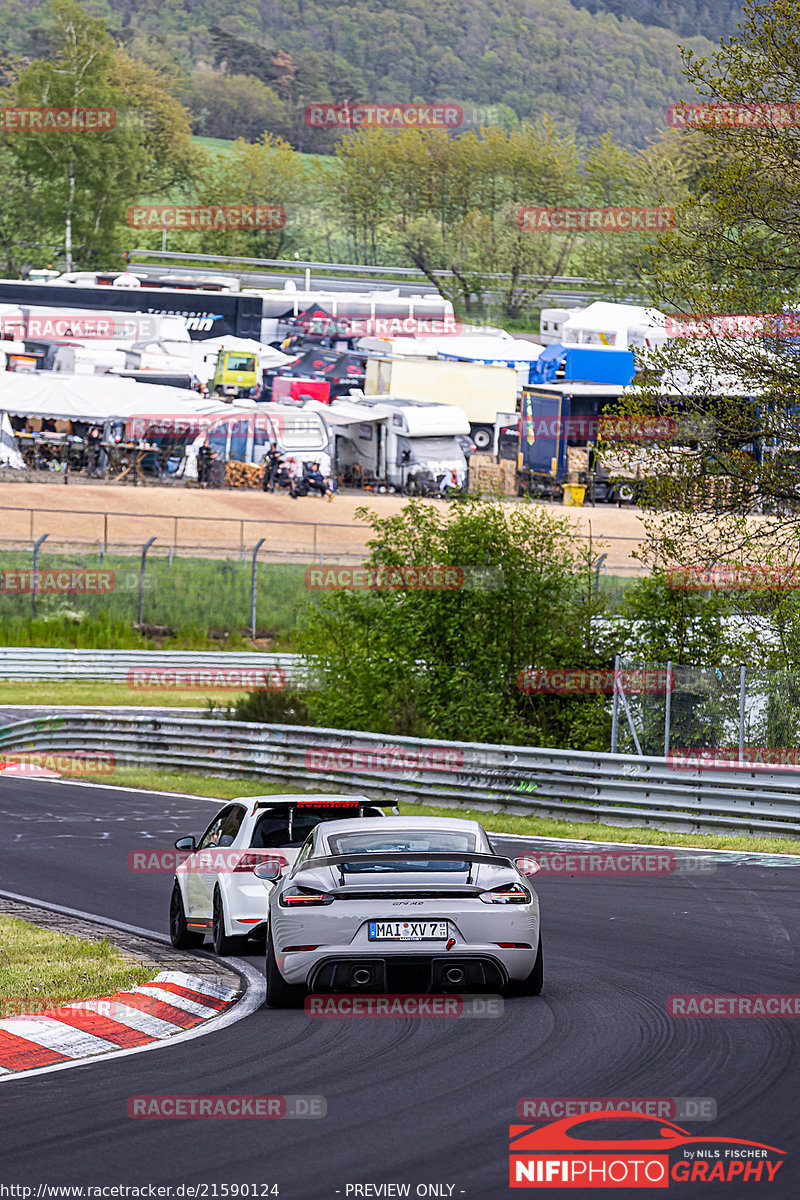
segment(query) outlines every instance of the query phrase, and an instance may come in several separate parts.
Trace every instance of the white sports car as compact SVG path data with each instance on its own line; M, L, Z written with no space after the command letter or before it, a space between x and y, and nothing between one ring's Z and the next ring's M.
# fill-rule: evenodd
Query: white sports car
M217 955L233 954L243 948L247 938L261 939L265 936L267 903L275 881L258 876L253 869L266 860L284 870L293 864L310 832L321 822L339 820L344 816L386 819L380 807L362 796L322 795L306 794L236 798L223 806L197 841L193 836L178 839L174 846L189 856L177 867L170 904L169 925L171 942L177 949L199 948L210 933Z
M277 883L270 897L267 939L267 1004L273 1008L300 1005L307 991L396 993L491 990L532 996L541 992L543 975L538 897L513 861L494 853L483 827L473 820L406 816L327 822L316 827L307 838L292 868L286 872L275 862L256 867L256 874ZM523 870L532 875L539 868L533 860L520 860Z

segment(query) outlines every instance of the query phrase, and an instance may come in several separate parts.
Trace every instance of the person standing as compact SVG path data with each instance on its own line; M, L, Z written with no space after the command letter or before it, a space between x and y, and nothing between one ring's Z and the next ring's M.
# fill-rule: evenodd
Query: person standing
M197 452L197 472L198 482L201 487L207 487L210 479L210 473L213 454L207 437Z

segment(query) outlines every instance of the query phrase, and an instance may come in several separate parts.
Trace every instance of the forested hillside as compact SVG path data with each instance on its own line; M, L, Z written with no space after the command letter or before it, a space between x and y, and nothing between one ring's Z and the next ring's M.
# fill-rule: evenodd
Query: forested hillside
M593 12L605 12L614 14L621 19L628 18L650 25L658 25L674 32L683 38L701 35L716 41L733 33L738 23L743 19L741 5L733 0L574 0L577 4Z
M175 93L193 112L195 134L257 139L266 127L305 151L332 151L336 138L329 130L308 130L302 117L305 104L332 100L453 101L464 105L466 126L484 122L511 127L549 112L561 132L574 132L583 143L593 143L607 130L621 143L640 147L663 130L666 106L691 94L682 79L675 33L606 12L592 13L565 0L396 0L242 0L235 5L226 0L98 0L90 6L134 57L166 71ZM32 57L41 53L40 24L45 6L25 0L5 0L0 10L0 40L11 54ZM605 0L651 20L650 10L675 8L678 24L693 26L693 0ZM711 49L707 41L693 37L686 42L700 50Z

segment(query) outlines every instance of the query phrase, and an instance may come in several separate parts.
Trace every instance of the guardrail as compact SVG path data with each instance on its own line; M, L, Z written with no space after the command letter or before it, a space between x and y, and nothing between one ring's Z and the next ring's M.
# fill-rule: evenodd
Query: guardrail
M398 277L430 286L430 281L416 268L391 267L331 262L320 262L304 260L276 260L234 256L222 256L147 249L135 249L130 253L136 258L170 259L178 262L197 261L209 263L238 264L301 271L306 269L318 271L342 271L346 273L371 275L379 278ZM581 277L520 275L515 277L517 281L547 284L569 284L588 285L599 290L613 286L627 286L623 280L597 280ZM512 277L509 273L486 273L483 278L493 280L511 281ZM431 274L443 277L452 277L455 273L449 269L432 269Z
M239 672L250 678L265 672L273 678L281 672L287 682L300 682L305 674L304 660L298 654L223 651L96 650L24 647L1 647L0 652L0 680L89 680L129 682L134 689L137 682L132 676L137 672L163 672L197 676L202 685L202 675L234 675Z
M304 789L366 792L374 798L632 826L700 832L726 832L800 836L800 771L765 771L755 768L724 772L674 770L661 758L471 743L453 743L320 728L255 724L148 714L129 716L86 713L27 720L0 729L0 757L38 752L107 752L118 765L201 770L227 777L241 776L298 785Z

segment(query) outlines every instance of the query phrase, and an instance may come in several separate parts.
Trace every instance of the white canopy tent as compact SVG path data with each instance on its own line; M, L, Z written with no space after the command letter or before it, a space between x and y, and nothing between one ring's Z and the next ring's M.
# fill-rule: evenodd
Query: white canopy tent
M71 375L63 373L38 371L27 374L0 372L0 410L16 416L31 416L83 421L99 424L109 420L121 420L138 415L171 416L182 414L226 414L252 412L252 404L242 403L235 405L226 404L215 397L204 398L192 390L138 382L108 374L95 376Z
M626 349L632 346L646 346L666 340L665 323L666 315L656 308L602 301L597 301L570 315L561 325L561 340L564 345L592 345Z

